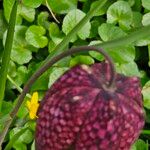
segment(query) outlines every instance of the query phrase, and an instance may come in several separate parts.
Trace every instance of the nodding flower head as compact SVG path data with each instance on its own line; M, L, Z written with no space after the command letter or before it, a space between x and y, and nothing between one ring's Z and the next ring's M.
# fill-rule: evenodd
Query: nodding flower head
M139 136L140 132L144 125L144 115L143 111L141 91L140 82L137 77L127 77L120 74L116 74L115 82L114 82L113 86L109 87L107 85L111 77L110 67L106 61L101 63L97 63L90 66L82 65L74 67L68 71L56 81L46 94L40 105L38 112L38 117L37 121L35 141L37 150L66 150L70 148L77 150L129 150L131 146L134 142Z

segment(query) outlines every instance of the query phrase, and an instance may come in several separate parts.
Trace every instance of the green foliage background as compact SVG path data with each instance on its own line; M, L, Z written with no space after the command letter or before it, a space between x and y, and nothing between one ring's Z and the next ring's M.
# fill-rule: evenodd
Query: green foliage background
M27 0L23 0L18 7L14 39L11 56L11 61L9 67L7 84L5 94L5 100L3 104L2 112L0 114L0 129L3 129L3 121L8 112L9 112L15 103L20 90L29 78L47 57L51 53L55 54L55 49L56 47L87 13L90 10L96 6L98 2L97 0L33 0L35 1ZM150 25L150 0L109 0L104 6L95 13L92 19L83 26L70 41L70 42L65 49L81 45L92 45L97 44L126 36L137 29L143 26ZM117 71L118 72L128 76L137 76L141 78L142 90L144 101L143 100L146 114L146 123L145 128L139 139L133 146L131 150L148 150L148 146L150 143L150 72L150 36L134 42L136 43L121 46L116 48L107 48L105 49L114 60ZM89 65L95 62L103 60L103 57L99 54L95 52L90 52L88 53L82 53L74 55L64 59L51 68L38 79L32 87L31 92L38 91L41 99L43 97L45 92L54 82L54 81L68 69L74 65L83 63ZM14 124L6 138L5 143L6 144L14 138L17 134L20 136L12 145L14 149L19 150L34 149L34 140L33 142L35 126L35 121L29 120L27 109L24 102L14 122ZM4 0L0 2L0 64L3 51L11 9L14 2L14 0ZM58 19L54 19L53 14ZM13 84L10 79L11 79L15 82Z

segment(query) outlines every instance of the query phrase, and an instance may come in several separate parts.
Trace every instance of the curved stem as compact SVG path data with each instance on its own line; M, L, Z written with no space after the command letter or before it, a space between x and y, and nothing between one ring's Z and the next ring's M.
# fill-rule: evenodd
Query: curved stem
M18 99L18 102L14 109L12 111L10 115L13 118L16 114L17 113L19 108L20 108L20 104L21 105L26 94L27 93L28 93L31 87L36 80L47 70L54 64L58 61L62 59L63 58L78 52L85 51L95 51L99 52L105 56L105 57L108 61L110 65L111 71L111 76L110 80L108 84L108 87L112 86L114 84L115 78L115 70L112 59L107 55L107 53L100 48L99 48L92 46L80 46L82 47L72 48L54 57L50 60L44 65L35 73L33 74L24 87L24 88L21 94Z
M115 70L112 59L107 55L107 53L100 48L92 46L80 46L82 47L72 48L54 57L50 60L44 65L36 72L33 74L24 87L22 92L18 99L17 103L13 109L10 114L11 120L8 121L10 122L6 124L5 129L1 134L0 137L0 143L2 143L11 123L13 119L16 115L26 95L29 91L34 82L47 70L58 61L62 59L63 58L78 52L85 51L95 51L99 52L104 55L107 60L109 63L111 70L111 77L109 82L107 86L110 87L114 84L115 78Z

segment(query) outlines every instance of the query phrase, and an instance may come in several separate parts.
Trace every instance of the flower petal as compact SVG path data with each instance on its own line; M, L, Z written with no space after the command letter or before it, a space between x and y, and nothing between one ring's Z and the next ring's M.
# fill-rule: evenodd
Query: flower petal
M38 92L34 92L31 99L31 103L38 103Z

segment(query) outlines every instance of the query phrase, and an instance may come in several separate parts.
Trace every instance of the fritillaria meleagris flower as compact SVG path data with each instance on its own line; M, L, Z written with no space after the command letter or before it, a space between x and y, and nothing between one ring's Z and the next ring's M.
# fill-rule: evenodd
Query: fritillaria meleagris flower
M110 88L107 88L106 84L111 77L111 73L109 65L106 60L106 62L96 63L90 66L82 65L74 67L68 71L56 81L53 85L48 91L46 95L40 105L38 113L38 117L37 122L35 139L36 145L36 150L65 150L69 149L80 150L129 150L131 146L139 136L141 130L144 125L144 117L140 84L139 78L135 77L127 77L117 73L114 86Z

